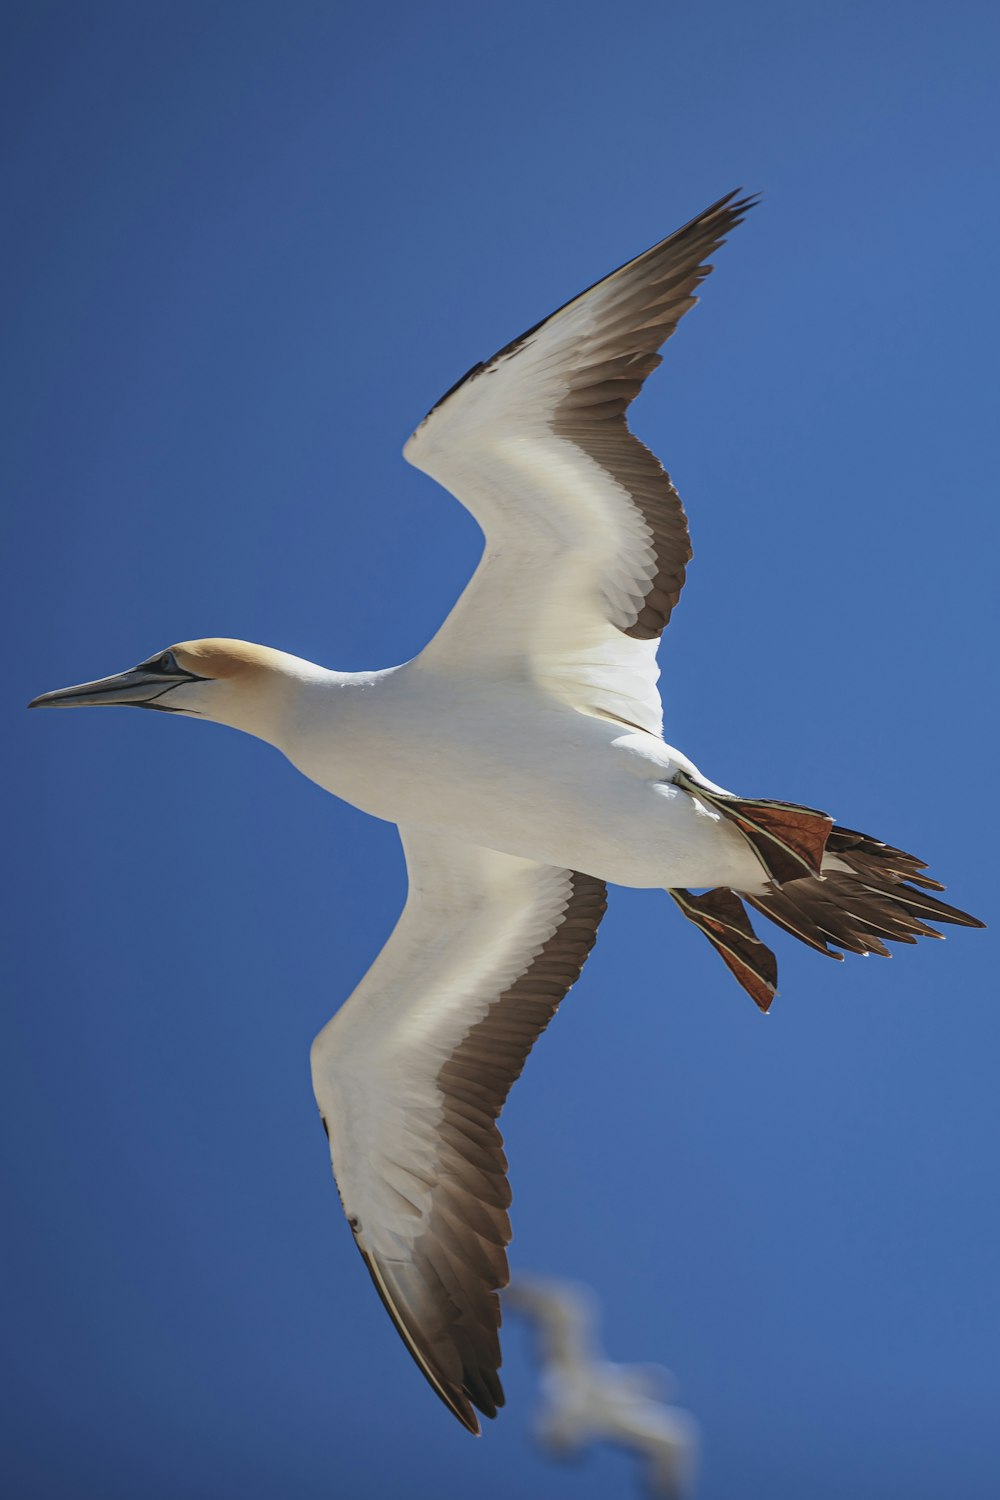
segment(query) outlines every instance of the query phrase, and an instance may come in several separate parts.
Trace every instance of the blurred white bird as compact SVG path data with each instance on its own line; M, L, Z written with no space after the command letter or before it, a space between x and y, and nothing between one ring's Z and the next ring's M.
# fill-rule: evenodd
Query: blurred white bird
M699 1431L691 1415L667 1402L675 1384L669 1371L658 1365L627 1365L608 1362L599 1349L595 1332L599 1305L591 1288L577 1283L534 1277L517 1279L504 1294L504 1304L534 1324L538 1334L540 1381L544 1402L535 1424L539 1441L554 1457L565 1458L580 1452L588 1444L604 1441L632 1450L645 1460L644 1481L649 1494L661 1500L682 1500L693 1492Z

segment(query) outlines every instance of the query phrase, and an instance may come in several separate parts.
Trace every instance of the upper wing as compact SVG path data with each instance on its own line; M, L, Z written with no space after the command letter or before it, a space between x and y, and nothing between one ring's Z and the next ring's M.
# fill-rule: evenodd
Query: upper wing
M657 352L697 298L692 293L712 268L705 262L754 201L730 194L682 229L608 276L473 370L434 407L403 449L407 459L451 490L481 523L487 544L477 571L442 629L418 659L427 666L473 664L477 670L522 670L582 711L611 715L659 733L662 720L655 659L656 643L679 596L691 551L685 512L670 479L654 455L629 432L624 414L660 358Z
M607 902L603 881L491 851L422 830L402 829L410 882L408 899L396 928L364 980L312 1045L313 1086L327 1132L342 1205L378 1291L418 1366L455 1415L473 1432L480 1430L471 1404L492 1417L505 1398L496 1372L500 1363L498 1290L508 1282L505 1246L509 1240L507 1166L495 1121L532 1045L583 968Z

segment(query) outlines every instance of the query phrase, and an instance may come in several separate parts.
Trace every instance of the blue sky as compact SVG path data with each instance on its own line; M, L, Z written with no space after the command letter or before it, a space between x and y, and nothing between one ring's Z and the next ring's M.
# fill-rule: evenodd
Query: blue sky
M527 1439L534 1384L523 1330L506 1333L507 1410L477 1444L434 1402L378 1305L339 1212L308 1082L308 1042L372 961L404 898L396 834L320 793L259 742L151 714L24 714L34 693L121 669L179 638L242 635L346 669L403 661L434 632L476 561L479 534L459 506L399 456L412 425L462 370L737 184L763 193L634 411L634 426L667 462L689 508L697 559L662 653L668 736L723 785L807 802L926 857L958 903L995 922L994 705L997 11L986 4L532 4L345 7L329 3L9 3L0 57L7 241L3 354L7 759L10 949L3 1113L11 1424L6 1491L22 1500L326 1500L330 1497L596 1497L629 1492L628 1460L607 1452L569 1469L545 1469ZM703 1500L996 1495L997 1011L993 936L979 932L836 966L776 934L783 992L765 1021L662 894L617 891L585 976L531 1060L504 1119L515 1194L514 1268L575 1276L599 1288L612 1356L670 1364L705 1436Z

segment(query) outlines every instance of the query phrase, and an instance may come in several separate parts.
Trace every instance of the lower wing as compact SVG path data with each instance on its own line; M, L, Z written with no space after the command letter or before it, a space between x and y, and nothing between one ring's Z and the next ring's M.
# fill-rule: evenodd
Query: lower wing
M504 1398L499 1379L499 1289L506 1285L510 1194L497 1118L530 1050L583 968L606 905L605 884L596 878L483 849L425 830L404 827L402 834L410 881L407 903L395 929L364 980L312 1045L313 1086L325 1127L344 1211L380 1296L415 1361L443 1401L471 1432L480 1431L473 1406L492 1417Z

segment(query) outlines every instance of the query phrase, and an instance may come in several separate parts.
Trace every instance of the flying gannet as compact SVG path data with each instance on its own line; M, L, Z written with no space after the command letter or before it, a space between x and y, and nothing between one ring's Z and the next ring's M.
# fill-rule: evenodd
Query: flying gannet
M730 794L664 741L655 649L680 593L691 552L685 510L661 463L627 429L625 413L709 271L708 258L754 201L729 194L677 232L630 261L472 370L431 410L404 447L405 458L452 491L479 521L487 539L481 563L441 630L413 661L383 670L344 674L270 648L227 639L187 640L116 676L42 695L31 706L129 705L225 723L273 743L308 778L374 816L399 824L410 888L399 923L362 982L312 1044L312 1077L345 1213L377 1289L420 1370L459 1420L472 1431L501 1404L498 1290L506 1284L509 1191L497 1117L531 1047L582 969L606 906L606 884L666 889L763 1010L775 995L776 958L753 932L743 901L823 954L888 953L884 943L938 935L927 920L983 925L937 898L921 861L808 807Z
M685 1500L694 1484L699 1428L689 1413L667 1402L674 1380L662 1366L610 1363L599 1350L596 1332L598 1306L592 1288L560 1279L521 1276L504 1292L503 1303L534 1325L537 1333L539 1377L543 1403L536 1419L536 1433L543 1447L556 1458L574 1456L591 1443L606 1442L634 1451L645 1460L645 1485L649 1494L662 1500Z

